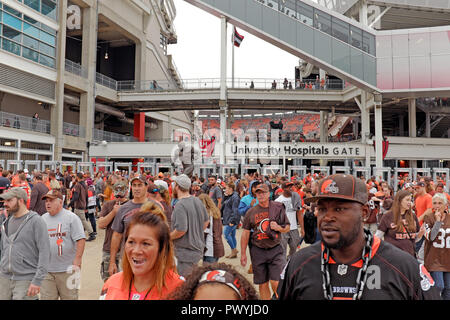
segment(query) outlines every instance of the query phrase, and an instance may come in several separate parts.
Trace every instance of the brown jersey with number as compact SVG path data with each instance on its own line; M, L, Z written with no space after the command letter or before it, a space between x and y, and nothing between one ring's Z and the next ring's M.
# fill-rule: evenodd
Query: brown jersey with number
M426 229L425 236L426 239L424 251L424 260L427 270L432 271L437 271L450 272L450 215L448 212L445 218L439 229L439 230L433 241L430 238L431 231L436 222L434 214L427 214L424 218L424 224Z

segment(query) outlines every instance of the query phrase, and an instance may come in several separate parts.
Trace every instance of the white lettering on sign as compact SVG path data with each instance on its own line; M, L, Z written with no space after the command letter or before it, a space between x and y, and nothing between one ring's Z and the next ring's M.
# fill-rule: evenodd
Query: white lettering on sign
M67 21L67 29L70 30L80 30L81 28L81 10L79 6L75 5L69 5L67 9L67 16L68 14Z
M306 143L300 143L296 146L285 143L280 143L276 146L272 146L267 143L263 145L257 143L241 144L229 144L227 148L227 156L248 157L256 157L265 158L280 157L287 156L285 157L322 158L363 158L365 155L365 148L361 145L344 145L338 146L335 144L324 144L316 143L312 144Z

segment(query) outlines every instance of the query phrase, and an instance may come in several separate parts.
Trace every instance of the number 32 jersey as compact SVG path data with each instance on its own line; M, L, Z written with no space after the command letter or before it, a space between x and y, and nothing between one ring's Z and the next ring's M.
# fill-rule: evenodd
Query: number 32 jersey
M426 239L424 253L426 268L430 271L437 271L450 272L450 214L447 213L443 222L436 222L433 214L427 214L424 218L424 223L426 231L425 236ZM437 234L433 240L430 239L432 234L431 230L434 229L436 223L440 224Z

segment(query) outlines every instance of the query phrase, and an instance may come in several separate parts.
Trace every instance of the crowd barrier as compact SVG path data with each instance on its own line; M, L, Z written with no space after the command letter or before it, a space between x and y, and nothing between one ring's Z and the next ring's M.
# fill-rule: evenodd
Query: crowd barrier
M194 173L200 176L207 177L212 174L217 175L224 176L236 173L244 175L255 171L263 175L285 175L291 178L295 175L302 179L308 174L317 174L321 173L325 175L340 173L347 174L351 174L356 177L364 177L366 180L373 176L379 181L382 180L386 181L397 191L400 180L405 180L411 182L417 180L419 176L430 176L434 182L443 181L446 186L450 186L449 168L413 168L369 167L325 166L289 166L285 169L282 165L262 165L254 164L250 165L228 164L224 165L208 164L196 164L194 168ZM21 169L28 169L29 173L34 170L43 171L47 169L54 171L58 169L62 172L67 170L89 172L93 174L99 170L107 172L112 172L117 170L130 172L137 168L138 172L148 171L152 174L157 174L160 172L167 172L173 175L176 171L180 172L182 168L175 166L171 163L140 162L135 165L130 162L85 162L63 161L59 162L53 161L23 160L0 160L0 166L9 170L15 171Z

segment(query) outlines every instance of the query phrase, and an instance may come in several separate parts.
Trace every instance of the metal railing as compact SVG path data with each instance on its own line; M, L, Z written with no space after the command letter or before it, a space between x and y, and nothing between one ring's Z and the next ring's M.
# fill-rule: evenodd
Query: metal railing
M96 75L96 83L104 86L117 91L118 89L118 81L102 74L97 72Z
M37 119L30 117L14 114L6 112L0 112L0 122L1 126L6 127L19 129L38 132L50 134L50 121L46 120Z
M63 125L63 134L66 135L84 138L86 135L85 128L81 126L74 124L64 122Z
M138 140L137 138L133 136L129 136L111 132L101 130L97 129L93 129L93 140L103 141L112 142L137 142Z
M267 90L337 90L341 91L349 85L345 81L338 79L330 79L324 82L316 81L316 79L304 79L302 82L291 79L265 79L237 78L233 79L227 78L227 87L230 89ZM133 92L146 91L160 92L165 91L196 90L207 89L219 89L221 84L221 78L207 78L203 79L181 79L182 88L176 88L171 81L163 80L141 80L117 81L117 91L129 91Z
M65 71L80 76L84 78L88 78L88 70L79 64L67 59L65 61Z

